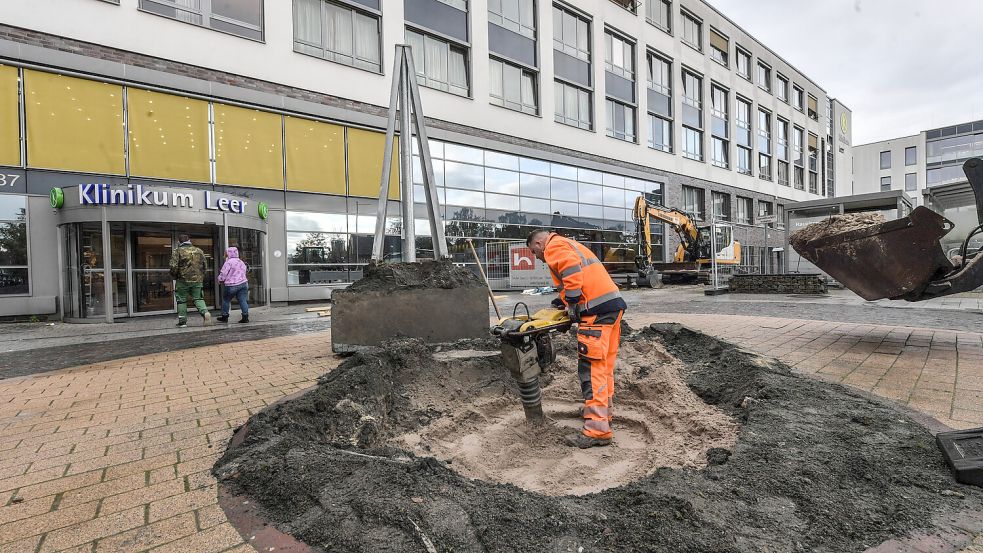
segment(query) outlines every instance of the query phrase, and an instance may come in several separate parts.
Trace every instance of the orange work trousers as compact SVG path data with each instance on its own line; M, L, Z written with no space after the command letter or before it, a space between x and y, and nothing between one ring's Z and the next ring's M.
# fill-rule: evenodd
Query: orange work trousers
M615 389L614 374L616 360L620 339L622 311L595 315L583 316L577 329L578 349L578 373L585 404L583 412L584 421L583 434L593 438L608 439L612 438L611 423L612 401Z

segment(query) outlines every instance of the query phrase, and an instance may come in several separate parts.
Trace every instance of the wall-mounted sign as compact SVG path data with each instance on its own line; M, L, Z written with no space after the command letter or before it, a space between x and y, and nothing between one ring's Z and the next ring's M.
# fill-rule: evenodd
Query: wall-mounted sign
M259 217L263 220L267 220L268 216L268 205L264 202L259 202L258 205L257 210Z
M55 187L57 188L52 188L49 194L50 207L57 209L61 208L64 204L64 194L63 189Z
M139 184L122 187L114 187L108 184L79 184L78 189L78 205L137 206L173 207L195 209L195 195L192 191L158 190ZM248 202L242 199L226 197L204 189L204 204L199 208L239 214L244 214ZM52 189L53 194L60 189ZM54 198L51 204L54 208Z
M536 259L531 249L520 243L509 245L509 286L514 287L543 287L553 285L549 274L548 269L544 263Z

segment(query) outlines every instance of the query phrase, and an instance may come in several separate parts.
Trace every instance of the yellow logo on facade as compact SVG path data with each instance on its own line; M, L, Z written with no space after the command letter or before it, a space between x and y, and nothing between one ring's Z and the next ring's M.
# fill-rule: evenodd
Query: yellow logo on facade
M848 118L846 113L841 113L840 122L841 129L844 134L847 134L849 126L848 123Z

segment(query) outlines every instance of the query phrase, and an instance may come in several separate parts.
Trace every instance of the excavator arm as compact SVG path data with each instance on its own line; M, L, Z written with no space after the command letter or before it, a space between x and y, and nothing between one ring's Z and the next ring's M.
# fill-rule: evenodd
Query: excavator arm
M887 298L919 301L973 290L983 285L983 256L980 249L969 249L970 239L983 231L983 159L973 157L964 163L963 168L975 197L979 225L970 231L964 241L959 255L949 260L939 240L954 228L953 223L924 206L916 207L909 216L897 220L792 244L795 250L829 275L868 301Z
M650 265L652 261L651 226L653 219L670 225L680 238L681 252L690 253L689 257L694 260L698 257L699 236L700 232L690 216L680 210L659 205L647 200L644 196L640 195L636 200L633 212L633 216L639 227L639 243L644 247L646 260ZM678 252L676 261L683 261L686 259L678 259Z

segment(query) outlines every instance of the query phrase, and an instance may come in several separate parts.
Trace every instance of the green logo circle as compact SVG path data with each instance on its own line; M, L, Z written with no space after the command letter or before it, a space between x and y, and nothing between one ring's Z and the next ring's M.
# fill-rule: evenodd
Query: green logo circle
M268 217L268 213L269 209L267 204L261 201L258 205L258 214L261 219L265 221Z
M62 189L56 187L52 188L49 194L49 198L50 204L52 208L57 209L61 208L64 204L64 193Z

